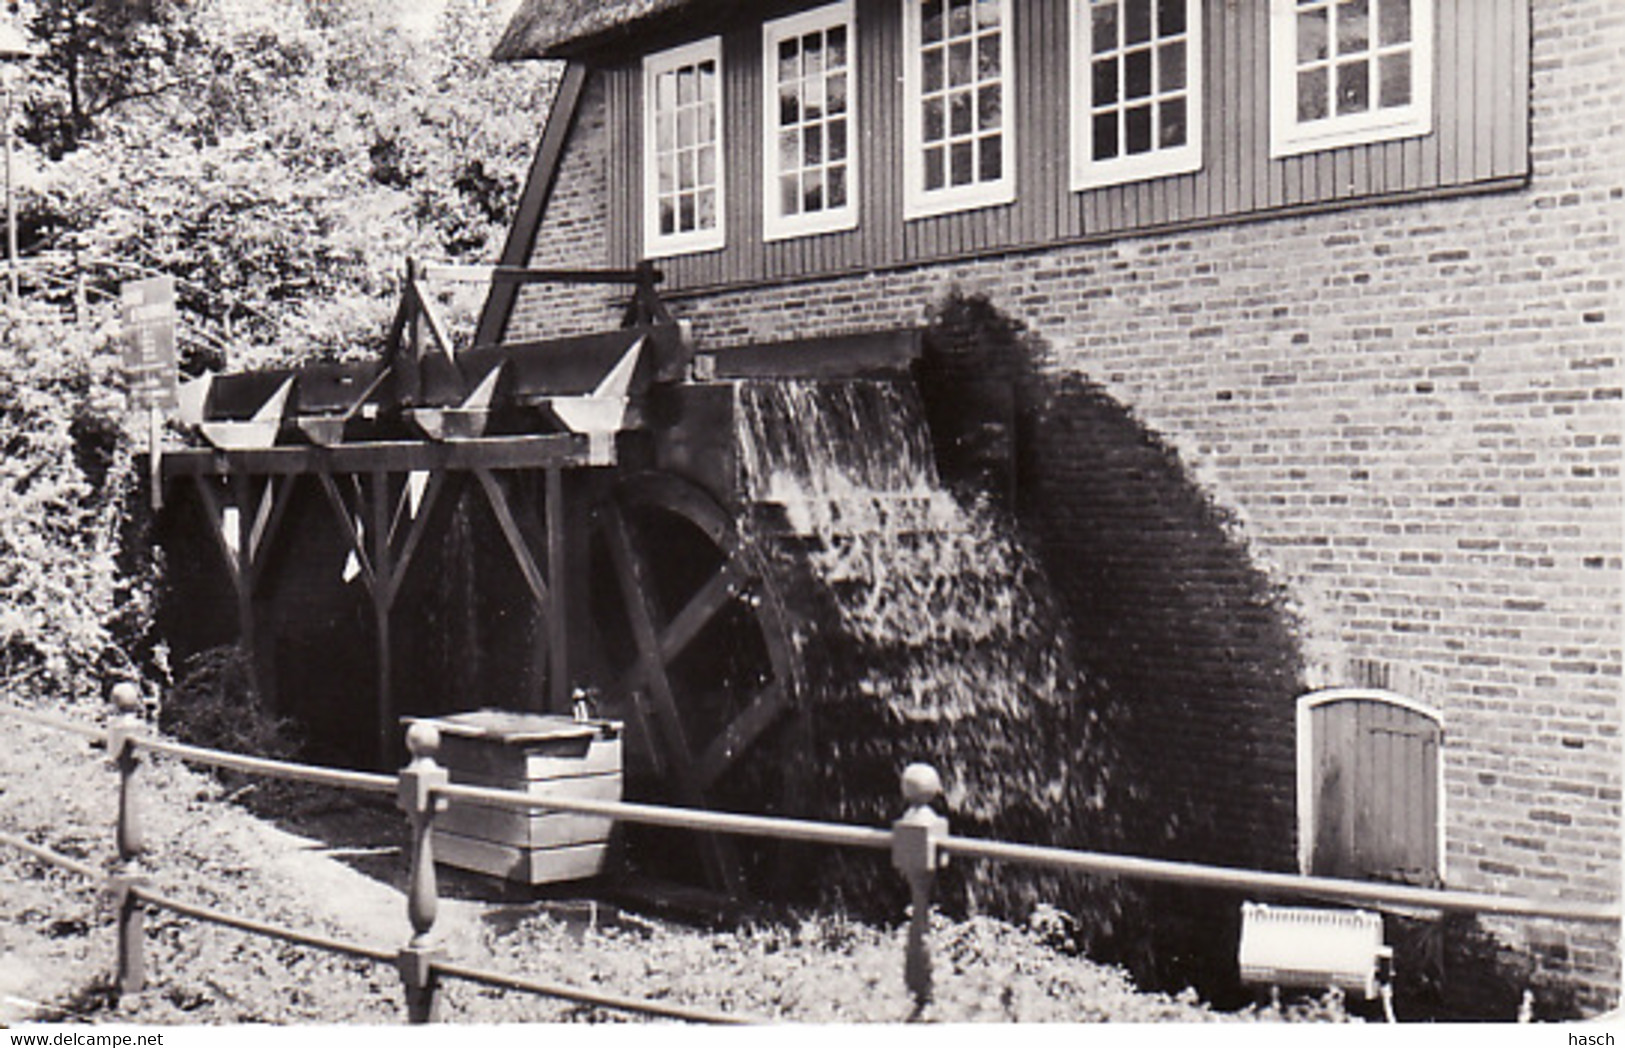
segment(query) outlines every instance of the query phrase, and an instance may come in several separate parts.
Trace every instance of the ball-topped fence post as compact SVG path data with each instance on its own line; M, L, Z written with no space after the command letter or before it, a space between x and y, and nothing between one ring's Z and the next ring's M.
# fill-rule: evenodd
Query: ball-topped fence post
M930 807L943 793L942 781L935 769L928 764L914 763L905 768L902 775L902 793L906 808L904 815L892 825L892 862L908 882L911 894L910 917L905 957L905 982L914 999L916 1016L923 1011L932 999L932 978L928 936L935 872L946 863L947 855L939 849L940 841L948 835L948 820Z
M439 1008L439 978L434 964L442 956L432 937L439 907L433 846L434 817L445 808L446 800L433 792L448 782L448 772L436 762L441 740L439 730L432 724L420 721L410 724L405 738L410 760L398 777L398 805L407 815L411 823L410 868L406 907L414 936L400 952L396 961L405 987L409 1023L420 1024L436 1021Z

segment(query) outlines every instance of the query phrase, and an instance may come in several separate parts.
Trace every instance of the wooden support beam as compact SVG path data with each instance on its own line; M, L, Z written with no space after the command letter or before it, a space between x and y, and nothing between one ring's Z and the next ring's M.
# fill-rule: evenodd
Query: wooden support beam
M669 310L659 295L656 286L660 281L662 275L646 260L639 263L636 271L638 275L634 290L623 316L623 327L627 328L649 324L669 324L675 322Z
M417 360L413 348L404 341L412 314L410 288L404 288L385 341L385 352L386 372L395 375L395 397L401 403L410 405L418 402L421 391L421 378Z
M403 291L403 300L407 306L407 351L405 355L417 368L423 357L422 348L422 315L421 304L417 290L417 262L409 257L406 263L406 285Z
M375 591L378 586L378 580L365 543L355 524L354 513L346 503L330 473L318 473L318 478L325 495L347 537L351 550L355 553L361 569L363 580L369 591Z
M193 478L198 497L209 523L209 530L216 543L227 568L234 590L240 595L244 592L246 584L238 551L227 537L225 531L224 508L214 489L213 478L199 475Z
M225 452L202 448L166 452L162 463L166 478L191 475L222 476L233 473L264 474L329 474L454 470L458 471L536 469L591 465L590 440L579 434L543 434L485 438L443 443L419 441L384 441L343 444L327 448L292 446Z
M474 474L485 493L490 506L538 608L545 613L549 610L548 586L513 515L505 494L491 471L484 469L475 469Z
M247 583L251 591L258 589L264 568L284 520L297 483L297 477L266 477L259 500L259 506L256 516L256 525L251 535L249 548L241 554Z
M396 538L405 519L410 515L411 507L411 484L410 473L408 473L394 502L394 509L390 519L388 531L388 543L392 548L396 543Z
M562 713L569 708L571 699L569 669L567 596L564 581L566 577L569 535L566 520L562 472L556 468L545 471L544 478L544 532L547 544L548 577L551 583L546 611L549 694L550 706L553 711Z
M537 268L518 265L481 265L431 263L421 266L420 275L423 280L462 283L505 283L520 284L545 283L614 285L619 284L635 285L647 278L641 269L585 268Z
M452 342L446 330L434 310L432 302L418 277L414 276L410 280L410 288L418 313L426 324L435 343L446 359L455 362L455 354Z
M549 696L552 655L550 640L551 618L563 597L552 560L551 549L545 550L548 592L547 606L539 608L528 620L529 686L520 702L524 709L536 712L568 712L568 709L553 709ZM550 541L544 520L545 479L534 470L513 475L515 517L523 535L541 536L544 546Z
M394 579L389 538L389 474L379 471L371 474L370 504L372 523L372 561L376 582L370 589L374 610L377 669L377 756L380 766L387 767L394 765L399 729L396 723L398 711L394 691L390 580Z
M236 607L239 646L248 660L253 685L274 712L276 705L274 677L259 636L262 602L257 597L257 577L251 552L257 543L267 543L278 515L273 508L271 520L267 521L263 504L272 500L269 493L262 495L259 510L253 510L252 479L241 474L221 478L198 475L191 478L210 531L219 550L232 586ZM217 488L222 478L232 493L230 509L236 511L235 533L229 534L226 519L228 507Z
M429 520L441 493L449 483L449 474L437 472L431 474L416 516L407 532L405 543L395 561L394 568L384 585L388 606L393 607L418 548L427 530ZM390 540L393 545L394 537L393 527Z
M382 597L389 581L393 577L394 568L390 535L390 474L380 470L366 474L367 482L364 487L360 477L354 477L358 494L358 511L370 514L371 561L378 584L376 588Z
M252 581L252 566L251 553L255 543L256 522L259 515L253 509L253 478L243 473L231 477L230 485L237 512L237 556L239 585L237 589L237 608L239 631L239 646L248 663L253 686L270 708L275 709L275 700L262 686L260 667L265 653L261 636L261 605L256 601Z
M252 577L252 568L256 553L266 538L272 512L276 504L275 489L275 478L266 477L257 496L252 498L253 514L244 514L244 520L252 515L252 523L240 552L245 569ZM251 480L244 477L244 494L250 494Z

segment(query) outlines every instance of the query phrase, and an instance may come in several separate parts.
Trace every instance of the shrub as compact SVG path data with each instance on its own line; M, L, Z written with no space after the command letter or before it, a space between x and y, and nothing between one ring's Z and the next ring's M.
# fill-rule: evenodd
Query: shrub
M17 313L0 322L0 668L10 686L29 678L42 687L71 694L93 694L99 677L138 668L111 628L117 618L144 620L147 588L140 579L120 581L116 563L129 502L140 494L132 453L135 445L125 424L118 353L111 330L71 326L53 315Z
M185 662L178 680L160 708L159 728L184 742L201 747L279 760L297 758L305 740L294 722L267 709L253 683L248 657L236 645L225 645L198 653ZM353 803L342 790L222 770L215 774L233 800L238 801L255 814L272 818L305 815Z
M187 661L179 678L160 709L159 726L164 731L192 745L276 759L292 758L300 749L302 738L292 721L269 713L253 685L248 658L236 645L226 645L198 653Z

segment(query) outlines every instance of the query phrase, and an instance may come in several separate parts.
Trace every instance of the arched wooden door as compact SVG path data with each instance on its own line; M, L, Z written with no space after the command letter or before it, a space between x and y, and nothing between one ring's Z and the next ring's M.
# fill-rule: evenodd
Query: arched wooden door
M1444 873L1442 764L1443 725L1440 713L1400 695L1378 689L1332 689L1303 696L1298 703L1298 784L1300 868L1307 874L1433 886L1442 883Z

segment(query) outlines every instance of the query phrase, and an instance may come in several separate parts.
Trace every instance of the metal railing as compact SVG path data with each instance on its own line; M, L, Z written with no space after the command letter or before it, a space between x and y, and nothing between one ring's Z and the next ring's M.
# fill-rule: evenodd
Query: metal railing
M1094 876L1126 877L1216 889L1242 890L1353 903L1616 924L1622 919L1619 905L1433 889L1268 872L954 836L933 806L943 794L940 778L930 765L910 764L901 777L905 812L889 829L522 792L450 783L448 771L437 762L441 738L432 723L414 722L407 731L408 765L394 777L245 756L178 743L150 735L140 716L141 700L133 684L113 688L118 714L106 730L14 708L5 712L38 724L104 741L119 771L118 864L107 880L118 904L118 992L137 993L145 984L143 915L146 906L314 948L396 965L405 986L409 1022L431 1022L440 1011L442 979L449 978L645 1015L707 1023L764 1022L760 1018L614 995L571 985L486 970L448 960L435 935L439 898L435 872L434 827L436 818L452 800L524 811L551 811L603 816L628 823L891 852L892 863L909 885L911 899L903 977L918 1009L933 998L928 929L935 875L951 856L1039 867ZM136 781L141 749L213 767L352 790L394 795L412 825L406 910L412 933L407 945L395 950L334 939L185 902L154 890L140 860L146 848ZM102 871L10 834L0 833L0 843L84 877L99 878Z
M713 1024L760 1023L766 1019L622 995L532 977L498 972L447 960L430 934L438 904L435 890L431 826L425 821L413 837L413 863L406 907L414 932L411 942L398 949L319 934L190 902L154 888L143 860L147 846L139 781L140 751L162 754L195 764L347 790L397 795L418 827L414 809L419 803L436 804L434 797L409 794L414 778L408 771L392 776L284 762L187 745L151 735L141 717L142 702L134 686L123 684L112 689L117 713L106 730L48 714L12 709L2 711L15 718L105 744L119 775L118 812L115 833L118 860L110 873L13 834L0 832L0 844L70 873L105 884L113 898L116 920L117 962L114 986L120 997L138 993L146 987L145 918L148 909L163 909L178 915L314 949L396 966L405 989L409 1022L431 1022L439 1012L441 979L449 978L650 1017Z

